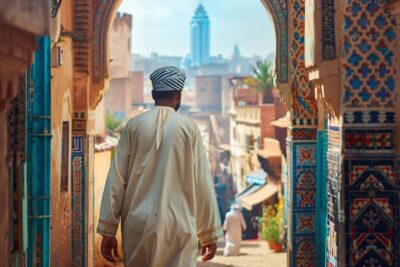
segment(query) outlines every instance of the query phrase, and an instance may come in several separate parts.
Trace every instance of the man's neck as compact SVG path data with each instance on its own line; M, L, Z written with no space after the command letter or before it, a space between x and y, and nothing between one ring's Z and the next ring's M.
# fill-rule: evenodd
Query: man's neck
M156 101L155 104L155 106L161 106L170 107L174 109L175 109L174 105L172 103L164 101Z

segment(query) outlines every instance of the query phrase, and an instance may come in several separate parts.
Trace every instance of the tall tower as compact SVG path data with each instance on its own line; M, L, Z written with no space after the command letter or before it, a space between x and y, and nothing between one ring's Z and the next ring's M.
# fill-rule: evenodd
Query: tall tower
M202 4L199 4L196 9L194 16L192 17L191 26L191 48L192 66L200 66L205 64L210 63L210 22L206 11Z

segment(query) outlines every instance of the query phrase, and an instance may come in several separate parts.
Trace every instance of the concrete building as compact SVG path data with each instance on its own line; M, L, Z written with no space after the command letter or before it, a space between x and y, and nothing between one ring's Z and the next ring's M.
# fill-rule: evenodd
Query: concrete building
M199 66L204 65L210 63L210 23L208 15L203 5L199 4L196 9L193 17L191 23L191 66Z

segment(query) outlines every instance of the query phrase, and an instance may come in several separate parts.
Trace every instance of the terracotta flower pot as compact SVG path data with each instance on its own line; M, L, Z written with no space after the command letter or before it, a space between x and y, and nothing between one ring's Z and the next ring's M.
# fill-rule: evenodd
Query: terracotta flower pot
M282 245L280 243L276 243L272 241L272 246L274 251L277 252L282 252Z
M267 240L269 249L274 250L274 242L271 240Z

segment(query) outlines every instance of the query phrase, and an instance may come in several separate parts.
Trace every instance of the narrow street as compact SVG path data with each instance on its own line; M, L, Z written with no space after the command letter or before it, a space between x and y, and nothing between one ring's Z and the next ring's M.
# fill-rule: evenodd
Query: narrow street
M223 256L224 243L222 241L218 245L218 249L216 257L211 261L213 262L202 263L199 257L198 267L262 267L275 267L286 266L286 252L276 253L269 249L267 243L264 241L243 241L241 248L241 253L239 256L227 257Z

